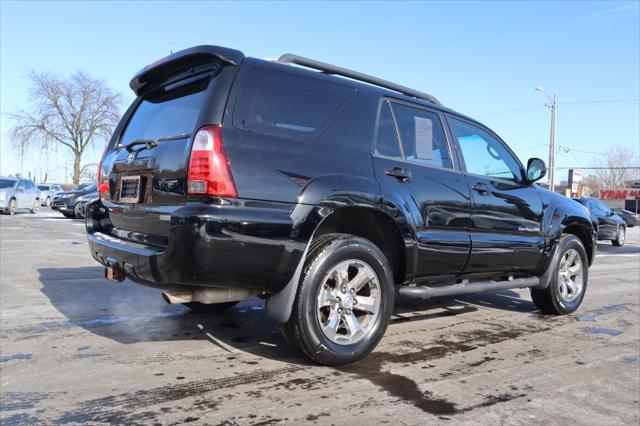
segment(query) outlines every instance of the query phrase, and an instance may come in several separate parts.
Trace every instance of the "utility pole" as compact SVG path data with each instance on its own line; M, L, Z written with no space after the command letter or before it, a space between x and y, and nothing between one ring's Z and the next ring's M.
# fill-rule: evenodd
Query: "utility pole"
M554 93L550 105L548 105L551 110L551 120L550 137L549 160L549 179L550 191L554 192L555 188L554 178L555 162L555 135L556 111L557 107L556 98L556 94Z
M551 110L550 142L549 151L548 177L549 183L549 190L554 192L555 188L554 176L555 164L555 152L556 114L557 106L556 97L556 93L553 94L553 97L549 96L545 90L539 86L534 89L543 93L547 98L549 102L544 105Z

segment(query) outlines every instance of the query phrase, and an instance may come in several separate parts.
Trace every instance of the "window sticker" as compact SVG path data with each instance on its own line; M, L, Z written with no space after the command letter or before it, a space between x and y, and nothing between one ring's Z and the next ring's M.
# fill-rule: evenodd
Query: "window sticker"
M415 150L417 158L422 159L429 160L433 159L433 124L431 120L423 117L416 116L414 117L415 131L415 141L416 145Z

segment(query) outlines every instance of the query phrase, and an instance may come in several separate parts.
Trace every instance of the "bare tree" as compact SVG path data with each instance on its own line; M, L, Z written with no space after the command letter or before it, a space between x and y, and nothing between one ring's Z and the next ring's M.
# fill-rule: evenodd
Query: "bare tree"
M109 89L103 80L94 79L79 70L66 79L48 72L39 73L31 72L27 75L31 81L30 94L30 106L25 110L20 110L8 115L14 124L9 133L11 141L24 152L28 147L37 146L46 151L51 146L64 146L72 152L74 161L73 176L73 183L78 185L82 171L82 157L87 148L109 138L119 118L120 95Z
M597 194L600 189L607 188L623 188L629 181L640 179L640 162L636 153L631 147L616 145L604 151L603 155L592 162L592 166L599 169L594 169L592 174L588 175L585 179L586 186L589 187L591 194Z

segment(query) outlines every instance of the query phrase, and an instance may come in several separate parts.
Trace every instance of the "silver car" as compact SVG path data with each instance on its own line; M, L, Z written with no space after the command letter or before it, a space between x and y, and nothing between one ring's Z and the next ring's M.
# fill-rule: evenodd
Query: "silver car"
M18 210L27 209L32 213L38 213L40 206L40 191L32 180L24 179L10 178L0 177L0 211L13 215Z
M37 184L38 188L40 191L40 199L41 205L49 207L51 204L55 196L58 192L62 192L63 190L61 186L56 184Z

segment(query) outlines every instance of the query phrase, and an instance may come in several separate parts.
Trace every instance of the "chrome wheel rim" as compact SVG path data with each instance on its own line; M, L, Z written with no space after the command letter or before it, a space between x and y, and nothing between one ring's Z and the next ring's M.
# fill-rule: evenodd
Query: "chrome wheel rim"
M348 345L356 343L365 337L371 330L375 324L380 312L381 296L379 280L372 267L362 260L350 259L341 262L332 267L324 277L317 296L316 311L321 330L328 339L337 344Z
M625 239L625 230L624 228L620 228L619 232L618 241L621 243L619 244L623 244Z
M571 302L575 300L581 295L584 286L583 277L583 268L582 259L576 249L569 249L562 257L560 263L558 275L558 283L560 296L563 301L567 302Z
M12 216L15 212L15 207L16 205L15 200L11 200L9 206L9 211Z

